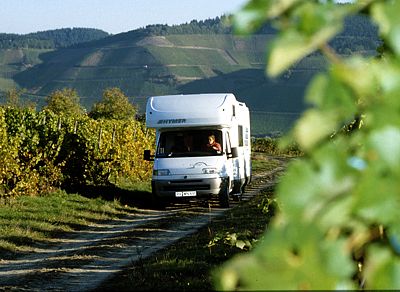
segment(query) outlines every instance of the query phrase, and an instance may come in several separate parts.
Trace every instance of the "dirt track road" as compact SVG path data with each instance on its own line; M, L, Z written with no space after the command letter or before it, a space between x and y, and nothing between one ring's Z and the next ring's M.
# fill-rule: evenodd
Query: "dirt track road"
M144 258L159 250L172 244L176 241L195 232L200 228L212 222L213 218L222 214L227 209L222 209L211 203L200 203L196 201L183 204L174 204L163 210L140 209L138 212L104 224L97 224L63 237L57 238L49 245L38 246L34 253L12 260L0 260L0 290L59 291L84 291L96 289L104 280L140 259ZM249 200L262 189L267 188L274 184L275 174L283 169L278 168L273 171L255 176L252 183L243 196L243 200ZM238 203L232 203L233 206Z

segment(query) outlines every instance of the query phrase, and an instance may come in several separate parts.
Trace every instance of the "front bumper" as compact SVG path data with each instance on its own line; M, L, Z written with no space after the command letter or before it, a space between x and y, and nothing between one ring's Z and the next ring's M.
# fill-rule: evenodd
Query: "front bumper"
M208 197L214 195L218 195L223 187L225 187L228 180L227 178L218 177L216 178L209 178L187 179L161 180L152 180L152 190L154 195L161 198L176 198L176 192L181 192L196 191L196 197Z

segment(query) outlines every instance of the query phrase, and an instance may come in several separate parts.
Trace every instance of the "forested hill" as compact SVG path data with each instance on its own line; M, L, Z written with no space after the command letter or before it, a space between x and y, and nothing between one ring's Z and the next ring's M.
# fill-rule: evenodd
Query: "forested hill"
M50 30L26 34L16 34L0 33L0 49L17 49L21 48L40 49L54 49L66 47L104 38L110 35L106 32L98 29L86 28L64 28L60 29Z
M331 43L332 47L339 53L343 53L351 51L374 49L379 41L377 27L371 23L367 17L360 15L354 15L354 16L347 18L344 23L344 29ZM234 32L232 27L228 25L227 17L223 16L212 19L203 20L201 21L193 20L189 23L171 26L158 24L156 25L149 25L144 28L136 30L133 32L151 36L181 35L200 34L233 34ZM260 28L256 34L275 34L276 30L269 25L265 25Z
M201 21L193 20L191 22L178 25L171 25L173 26L159 24L149 25L144 28L139 29L136 31L144 33L148 35L154 35L161 36L171 34L226 34L230 34L233 32L231 26L227 24L227 16L217 17L212 19L202 20Z
M192 20L191 22L182 24L169 26L170 25L161 24L149 25L136 31L145 33L149 35L185 34L205 34L209 33L220 34L233 34L233 28L229 24L228 16L223 16L211 19L196 21L198 20ZM348 35L368 37L376 37L377 33L377 29L375 25L372 24L368 18L361 15L355 15L345 20L344 30L340 35ZM258 30L257 34L274 33L277 31L269 25L265 25Z
M87 28L63 28L61 29L49 30L26 34L18 34L0 33L0 49L17 49L21 48L42 49L57 49L105 38L111 35L101 29ZM149 25L144 28L131 31L130 33L158 36L186 34L232 34L233 30L231 26L227 25L226 16L199 21L193 20L188 23L172 26L159 24L153 25ZM346 20L344 30L332 43L334 48L341 52L346 48L351 48L357 46L375 46L377 35L377 30L375 26L371 24L367 18L360 16L354 16ZM275 30L269 26L264 26L259 30L258 34L268 34L275 33ZM344 36L351 36L364 41L351 41L344 43Z

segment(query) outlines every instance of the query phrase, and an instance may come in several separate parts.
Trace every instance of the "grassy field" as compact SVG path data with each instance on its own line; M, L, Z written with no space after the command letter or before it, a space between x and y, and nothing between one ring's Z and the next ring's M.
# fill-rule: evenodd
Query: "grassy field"
M135 208L124 205L117 201L109 201L99 198L89 198L76 194L68 194L62 191L48 195L35 197L22 196L14 199L0 200L0 258L6 258L13 257L26 252L31 252L36 243L45 243L49 239L60 233L67 233L74 230L78 230L94 222L107 220L121 216L130 212L134 212Z

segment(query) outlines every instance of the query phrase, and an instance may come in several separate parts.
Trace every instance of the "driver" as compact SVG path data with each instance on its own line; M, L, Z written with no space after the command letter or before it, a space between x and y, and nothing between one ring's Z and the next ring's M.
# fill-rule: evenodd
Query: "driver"
M220 144L216 142L215 137L215 135L209 135L208 138L209 143L207 144L207 148L210 149L214 150L221 153L222 149Z

